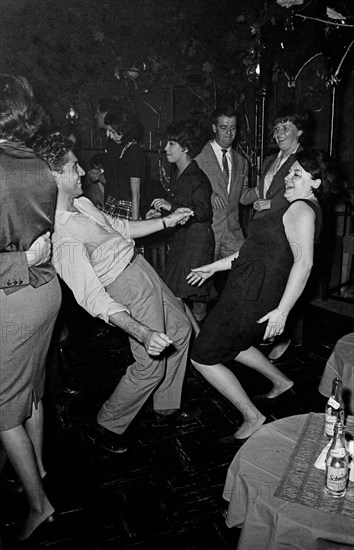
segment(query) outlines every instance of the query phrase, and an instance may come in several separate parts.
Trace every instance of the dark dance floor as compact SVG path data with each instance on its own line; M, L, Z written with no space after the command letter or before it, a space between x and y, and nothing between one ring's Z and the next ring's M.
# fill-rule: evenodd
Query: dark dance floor
M131 360L125 334L93 320L77 309L72 313L69 343L65 351L73 375L82 391L81 395L69 395L56 388L53 364L48 369L48 388L46 400L45 461L48 472L46 483L47 492L56 509L56 521L46 526L31 545L19 546L12 541L11 532L18 527L26 509L24 495L14 490L14 484L3 477L0 487L1 532L4 550L27 547L56 550L73 549L97 550L178 548L184 550L235 549L238 536L238 528L227 529L223 516L227 505L221 497L227 469L238 447L225 444L222 439L234 432L240 421L239 413L190 367L185 381L184 402L201 408L200 417L172 428L153 428L150 423L151 403L147 404L129 430L129 451L121 455L114 455L91 446L85 439L85 427L113 388ZM270 421L290 415L323 410L325 401L317 389L325 364L338 338L354 330L354 319L312 306L305 311L304 346L291 348L277 364L295 382L296 396L277 400L259 407ZM270 388L268 382L255 372L235 364L235 371L251 396L262 394ZM5 476L12 476L7 467Z

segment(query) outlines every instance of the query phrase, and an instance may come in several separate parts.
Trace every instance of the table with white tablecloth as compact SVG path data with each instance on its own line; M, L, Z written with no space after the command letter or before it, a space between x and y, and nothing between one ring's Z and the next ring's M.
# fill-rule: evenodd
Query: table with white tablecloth
M347 414L354 414L354 332L347 334L338 340L330 357L327 362L318 388L320 393L328 398L331 394L333 378L338 377L342 379L342 390Z
M228 470L223 496L229 503L227 515L227 525L242 527L236 550L329 550L354 548L354 526L353 517L339 513L330 513L301 503L279 498L276 494L288 468L309 415L298 415L279 420L265 425L248 439L237 453ZM349 482L345 503L354 510L354 483ZM319 480L319 490L323 491L325 471L315 469L314 472ZM321 438L322 436L322 415L315 415L317 421L321 423ZM310 471L314 462L312 458L305 466ZM320 453L321 447L316 452Z

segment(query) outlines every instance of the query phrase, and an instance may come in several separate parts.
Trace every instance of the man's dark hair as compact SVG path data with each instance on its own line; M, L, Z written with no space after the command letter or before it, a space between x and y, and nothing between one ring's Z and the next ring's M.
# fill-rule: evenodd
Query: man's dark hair
M17 76L2 74L0 76L0 138L24 141L32 137L42 124L44 119L44 113L42 107L35 102L32 88L27 79L21 76Z
M51 170L61 173L67 161L66 157L67 153L74 147L72 141L58 132L54 132L46 136L39 136L32 144L32 148L36 153L39 156L45 160L49 166Z
M99 99L98 104L98 108L101 113L105 113L116 110L120 107L119 106L118 100L112 97L103 97Z
M224 116L231 118L232 117L236 117L237 120L237 115L236 110L234 106L230 104L224 104L226 105L222 105L218 106L211 114L212 124L217 125L219 117Z

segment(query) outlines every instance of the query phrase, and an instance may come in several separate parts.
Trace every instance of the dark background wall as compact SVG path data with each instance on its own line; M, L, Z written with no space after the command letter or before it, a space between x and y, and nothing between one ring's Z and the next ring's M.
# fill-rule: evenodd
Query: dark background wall
M280 6L284 0L218 0L175 0L172 4L163 0L65 0L2 0L0 10L2 71L27 76L34 87L37 95L48 111L54 124L67 125L66 115L72 106L79 115L73 126L83 150L99 149L102 145L101 136L95 128L93 117L98 98L105 95L113 95L137 109L145 126L144 148L156 152L163 142L163 130L172 118L193 117L209 125L208 116L216 104L225 100L233 102L240 112L239 141L252 163L255 158L255 148L260 145L256 138L255 113L260 101L260 90L264 93L264 148L271 146L268 122L279 106L294 100L313 110L316 126L312 145L328 150L332 128L334 153L340 161L346 164L354 162L353 88L354 84L353 50L348 48L354 36L353 22L354 6L350 0L307 0L288 8ZM344 57L340 71L333 104L333 88L329 83ZM330 6L343 16L342 21L327 17L326 6ZM260 76L255 75L254 69L260 60ZM333 105L335 125L331 126L331 110Z

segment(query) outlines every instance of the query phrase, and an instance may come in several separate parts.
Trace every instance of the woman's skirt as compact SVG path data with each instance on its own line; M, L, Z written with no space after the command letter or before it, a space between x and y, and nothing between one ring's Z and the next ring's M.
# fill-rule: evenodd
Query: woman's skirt
M21 424L31 416L33 405L37 406L38 402L42 399L44 389L46 358L61 300L61 292L58 278L54 277L51 281L39 287L35 288L29 285L16 292L6 295L4 291L0 289L0 327L1 331L0 360L0 430L8 430Z
M209 301L217 296L212 280L210 279L200 287L188 284L186 278L192 269L213 262L215 243L214 234L210 223L194 223L186 226L177 226L167 258L167 263L163 278L164 282L177 297L193 301Z

